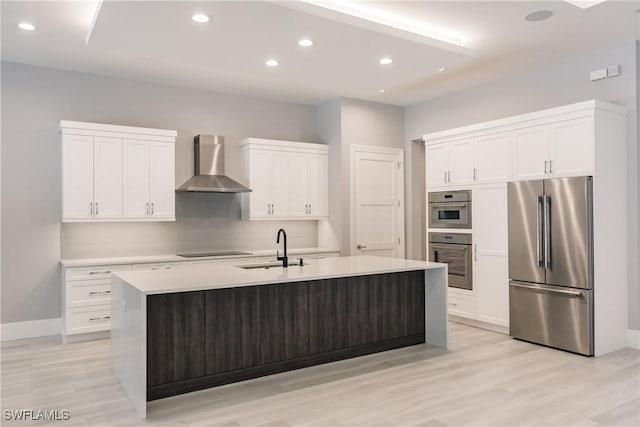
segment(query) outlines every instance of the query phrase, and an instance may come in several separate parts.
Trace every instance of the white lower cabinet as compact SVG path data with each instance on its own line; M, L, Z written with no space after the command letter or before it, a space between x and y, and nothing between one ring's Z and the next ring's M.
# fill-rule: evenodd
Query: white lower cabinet
M456 316L470 318L475 318L475 296L470 292L466 292L462 290L457 290L449 287L448 294L448 313Z
M275 255L271 256L216 259L211 258L187 261L176 261L160 263L147 263L107 265L63 268L63 289L62 296L63 334L66 342L68 337L87 333L109 331L111 326L111 272L134 270L166 270L183 269L198 265L207 264L234 265L251 264L259 262L275 261ZM324 252L320 253L308 253L288 256L292 264L302 257L306 261L339 256L339 252Z

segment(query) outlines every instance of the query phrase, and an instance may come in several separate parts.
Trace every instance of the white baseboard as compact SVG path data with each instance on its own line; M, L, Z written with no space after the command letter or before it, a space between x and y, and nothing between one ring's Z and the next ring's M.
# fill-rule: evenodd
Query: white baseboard
M508 326L503 326L489 323L473 319L466 318L461 316L457 316L449 314L449 320L454 322L461 323L466 325L480 328L504 334L509 336L509 330Z
M631 348L638 349L640 350L640 330L627 329L626 334L626 345Z
M3 323L1 326L0 339L1 342L38 337L56 335L60 335L61 319L59 318L52 318L52 319L7 323Z

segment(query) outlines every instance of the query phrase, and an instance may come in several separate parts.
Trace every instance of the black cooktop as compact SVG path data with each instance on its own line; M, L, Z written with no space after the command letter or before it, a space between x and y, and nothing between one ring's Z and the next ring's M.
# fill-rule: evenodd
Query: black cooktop
M238 251L229 251L225 252L205 252L193 253L177 254L177 256L188 258L207 257L227 256L242 255L252 255L251 253Z

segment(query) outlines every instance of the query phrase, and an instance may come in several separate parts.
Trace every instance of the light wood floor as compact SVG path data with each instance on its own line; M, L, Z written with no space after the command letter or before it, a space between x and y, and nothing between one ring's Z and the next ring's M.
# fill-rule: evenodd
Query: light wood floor
M175 397L149 403L148 420L139 420L110 370L109 340L63 345L55 338L45 338L5 344L2 348L1 409L66 409L70 411L70 421L53 421L54 425L128 426L137 425L188 426L440 426L557 426L640 425L640 351L625 349L597 359L583 357L518 341L497 333L453 323L450 328L450 350L446 351L421 345L305 369ZM3 425L30 425L26 422L13 423L2 421Z

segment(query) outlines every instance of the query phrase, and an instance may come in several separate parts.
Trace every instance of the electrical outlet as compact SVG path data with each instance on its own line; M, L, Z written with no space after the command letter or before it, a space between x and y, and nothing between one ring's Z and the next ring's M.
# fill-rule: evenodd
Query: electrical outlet
M615 66L611 66L607 67L607 77L614 77L620 75L620 65L613 65Z
M590 73L590 77L591 81L594 81L603 79L607 78L607 70L608 69L604 68L603 69L595 70Z

